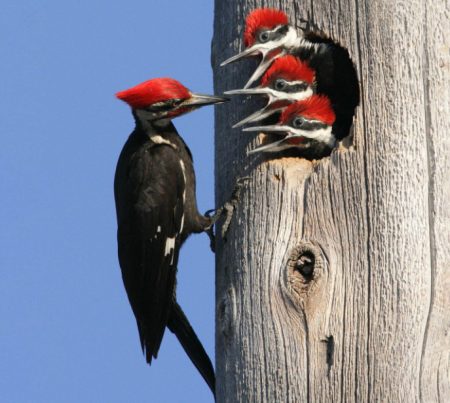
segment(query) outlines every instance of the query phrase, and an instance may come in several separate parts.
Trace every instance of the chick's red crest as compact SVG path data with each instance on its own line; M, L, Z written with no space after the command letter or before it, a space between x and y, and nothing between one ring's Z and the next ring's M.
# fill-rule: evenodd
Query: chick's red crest
M335 114L328 97L321 95L314 95L304 100L298 101L285 109L280 118L280 123L284 124L289 122L296 116L301 116L308 119L317 120L331 126L335 120Z
M191 97L189 90L176 80L169 78L156 78L154 79L148 80L129 89L116 93L116 97L122 100L135 109L144 108L156 103L172 99L187 99Z
M288 19L285 13L281 11L274 9L265 8L261 8L253 11L247 16L245 25L244 38L244 43L246 47L252 46L255 42L255 38L257 31L262 28L271 29L279 25L288 25Z
M261 80L261 86L269 86L275 79L282 78L289 81L303 81L312 85L315 79L315 71L309 67L307 63L302 61L293 55L286 55L275 60L265 74Z

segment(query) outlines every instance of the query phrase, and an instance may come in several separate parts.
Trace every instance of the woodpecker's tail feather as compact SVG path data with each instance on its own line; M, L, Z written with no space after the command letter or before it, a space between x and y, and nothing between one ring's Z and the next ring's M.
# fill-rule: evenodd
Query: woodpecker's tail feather
M215 396L215 375L213 367L209 357L206 352L196 334L179 304L175 300L167 326L171 332L175 334L183 348L196 368L209 386L214 396Z

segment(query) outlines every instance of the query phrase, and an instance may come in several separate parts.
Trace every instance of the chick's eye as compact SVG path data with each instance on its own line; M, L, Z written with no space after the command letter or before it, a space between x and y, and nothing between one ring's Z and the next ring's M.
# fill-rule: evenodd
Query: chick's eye
M263 43L268 41L270 37L269 32L265 31L261 31L258 36L259 42L261 42Z
M278 90L282 90L286 88L287 84L285 80L280 79L275 81L275 89Z
M298 117L293 120L293 127L298 128L302 126L304 122L304 119L300 117Z

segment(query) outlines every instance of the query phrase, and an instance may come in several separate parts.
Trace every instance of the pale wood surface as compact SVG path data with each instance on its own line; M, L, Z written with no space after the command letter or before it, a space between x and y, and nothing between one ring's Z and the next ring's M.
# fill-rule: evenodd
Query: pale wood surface
M260 157L246 157L246 149L256 145L255 136L229 128L260 105L262 101L240 98L216 109L216 197L218 206L229 197L236 177L250 175L226 243L219 242L217 249L217 299L216 344L217 402L450 402L450 38L448 1L315 0L308 3L267 1L215 0L215 27L212 54L216 93L243 86L257 62L247 61L220 68L219 63L240 50L244 17L250 10L263 5L284 9L296 23L310 14L319 27L348 47L360 75L362 102L355 121L354 147L337 149L330 157L315 163L300 159L288 158L266 161ZM309 283L292 267L291 256L297 245L316 254L314 277Z

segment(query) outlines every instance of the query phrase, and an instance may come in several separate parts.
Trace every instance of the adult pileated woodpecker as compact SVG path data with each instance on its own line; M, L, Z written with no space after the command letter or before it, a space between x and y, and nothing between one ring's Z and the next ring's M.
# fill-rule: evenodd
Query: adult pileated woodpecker
M313 95L315 88L315 72L304 62L292 55L286 55L275 60L262 77L260 86L251 88L226 91L225 95L262 95L268 97L268 102L265 107L242 120L233 126L233 128L239 127L245 124L260 121L282 111L289 105L294 102L305 99Z
M262 55L262 60L244 88L249 88L253 82L263 75L274 59L281 57L287 54L293 54L302 60L307 61L309 65L316 73L317 93L326 95L330 100L336 115L333 131L337 139L341 139L347 136L351 127L355 108L359 103L359 87L355 68L346 49L321 33L306 30L300 34L288 23L288 19L285 13L278 10L262 8L255 10L248 15L246 19L244 35L245 50L223 62L222 66L240 59L244 57Z
M176 335L185 350L214 393L215 383L214 369L202 345L177 302L175 296L177 263L181 245L191 233L199 233L209 228L213 223L212 219L199 213L196 202L195 179L192 157L189 149L172 124L171 119L206 105L224 102L226 98L192 93L177 81L169 78L157 78L142 83L130 89L119 92L115 95L131 107L136 126L124 146L117 165L114 185L118 226L118 251L123 280L137 323L142 348L149 364L157 356L166 326Z
M283 136L280 140L273 142L250 151L250 153L254 153L262 151L267 152L274 152L289 149L295 149L308 152L310 150L314 150L314 155L328 153L335 146L336 138L332 130L332 126L335 120L335 114L328 98L323 95L314 95L306 99L295 102L286 108L280 116L279 124L275 125L252 127L248 127L243 131L255 131L267 133L272 132L277 133Z

